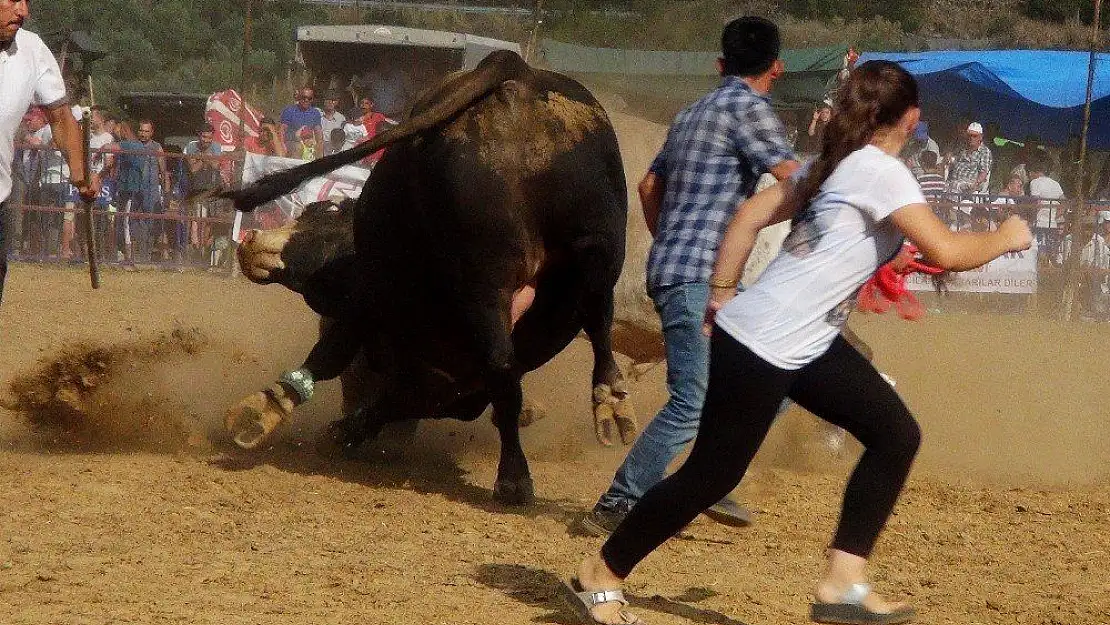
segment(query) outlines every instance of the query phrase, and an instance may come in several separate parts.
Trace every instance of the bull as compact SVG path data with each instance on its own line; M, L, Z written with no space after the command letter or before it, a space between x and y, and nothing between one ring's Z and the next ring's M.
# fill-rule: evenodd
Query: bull
M302 182L387 147L353 207L317 207L280 232L250 233L241 250L248 278L261 283L276 282L302 294L311 309L330 319L301 368L285 374L270 388L247 397L227 413L227 426L238 446L255 449L312 394L313 383L338 377L362 351L368 365L367 394L360 407L329 426L330 436L343 449L354 449L377 434L386 423L429 417L477 418L490 405L501 442L494 497L508 504L530 503L535 492L519 435L523 375L549 361L584 330L593 347L592 393L595 427L604 443L614 430L627 445L637 430L623 377L612 351L613 290L623 266L627 209L626 185L615 133L603 108L583 86L566 76L531 68L515 52L493 52L474 69L451 77L416 103L407 121L350 150L266 177L251 186L226 195L245 211L293 190Z

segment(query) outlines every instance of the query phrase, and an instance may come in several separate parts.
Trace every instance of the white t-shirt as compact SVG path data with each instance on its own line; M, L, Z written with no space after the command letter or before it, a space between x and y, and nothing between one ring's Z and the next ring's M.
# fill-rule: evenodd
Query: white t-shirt
M0 203L7 199L11 190L15 135L23 116L32 104L52 107L64 101L66 96L65 87L58 64L50 51L38 36L20 28L8 49L0 52L0 128Z
M91 171L96 174L100 174L105 169L106 153L97 153L96 151L113 143L115 139L111 133L104 132L93 134L89 137L89 146L91 158Z
M1063 198L1064 194L1063 190L1059 183L1050 177L1044 175L1029 181L1030 195L1045 200L1059 200ZM1043 228L1054 228L1058 226L1058 214L1061 210L1057 202L1042 202L1043 206L1038 209L1036 227Z
M797 214L779 254L751 287L737 295L715 316L718 326L773 366L789 370L798 369L815 360L828 349L848 318L860 287L902 247L903 235L887 217L903 206L927 203L915 178L901 160L869 145L850 154L840 163L812 201Z
M326 115L321 110L321 125L324 144L324 154L331 154L335 152L330 150L331 142L331 134L334 129L342 129L346 121L346 117L342 114L338 112L334 113L332 119L329 120Z

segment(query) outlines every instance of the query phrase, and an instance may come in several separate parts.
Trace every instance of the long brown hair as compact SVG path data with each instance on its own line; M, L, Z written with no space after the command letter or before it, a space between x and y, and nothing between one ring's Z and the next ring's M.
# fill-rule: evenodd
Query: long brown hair
M834 112L824 132L821 152L811 167L808 174L798 185L795 196L801 207L810 202L841 161L853 152L868 144L877 130L897 123L909 108L919 106L917 83L911 75L897 64L887 61L869 61L854 69L845 84L840 88L834 103Z

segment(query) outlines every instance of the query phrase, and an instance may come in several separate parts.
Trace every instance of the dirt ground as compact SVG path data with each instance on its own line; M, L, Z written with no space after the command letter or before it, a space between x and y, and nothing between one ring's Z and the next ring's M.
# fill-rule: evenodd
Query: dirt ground
M557 580L600 543L568 534L566 528L605 488L624 450L601 450L592 440L588 402L589 350L581 341L528 380L528 395L544 404L550 415L523 433L540 500L531 508L509 509L492 502L490 492L496 460L496 433L488 421L425 423L409 447L384 441L367 447L359 461L336 461L314 453L316 428L337 415L338 388L324 383L318 400L263 454L233 453L219 434L221 409L298 363L312 343L316 321L299 299L281 289L202 274L107 273L101 291L91 292L81 271L15 265L0 311L0 378L12 404L11 382L41 394L48 380L29 378L39 361L68 363L64 372L91 394L76 401L110 436L67 434L29 424L28 413L0 410L0 622L15 624L200 623L403 623L481 624L573 622L552 596ZM914 602L925 624L1110 624L1110 500L1104 347L1110 340L1110 326L1056 324L1017 317L931 316L918 323L856 315L854 325L922 422L926 442L906 492L874 558L874 578L881 590ZM647 560L629 581L634 604L651 624L769 625L805 623L809 596L855 450L835 456L822 447L810 417L792 413L780 423L738 495L758 512L755 527L738 531L701 519ZM649 418L663 401L664 371L658 366L632 385L641 416Z

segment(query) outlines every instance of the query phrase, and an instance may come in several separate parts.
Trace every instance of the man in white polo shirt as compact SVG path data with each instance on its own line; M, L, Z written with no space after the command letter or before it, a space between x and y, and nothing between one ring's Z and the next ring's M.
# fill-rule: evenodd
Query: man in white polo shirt
M86 169L83 161L82 136L72 111L68 105L64 82L57 62L47 47L37 35L21 29L29 14L29 0L0 0L0 298L7 271L7 258L8 248L5 231L7 223L7 202L11 192L15 134L22 118L32 104L43 106L46 110L57 146L65 153L71 179L83 198L92 199L99 194L99 182L86 177Z

